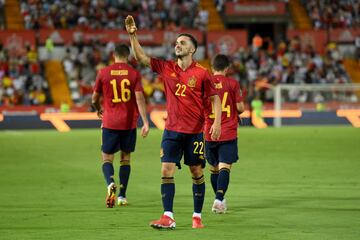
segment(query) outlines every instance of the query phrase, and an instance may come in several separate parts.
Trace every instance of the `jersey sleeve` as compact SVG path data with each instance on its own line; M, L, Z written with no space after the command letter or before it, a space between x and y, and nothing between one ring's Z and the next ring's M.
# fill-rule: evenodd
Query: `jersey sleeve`
M150 59L150 64L152 71L157 72L155 73L161 74L164 69L165 69L165 64L166 66L167 61L159 59L153 58Z
M93 91L98 93L102 93L102 72L100 69L97 75Z
M211 77L211 76L208 71L206 71L204 81L204 95L205 97L209 97L214 95L218 95L217 90L216 91L215 85Z
M136 76L135 87L135 91L138 92L143 92L143 88L141 82L141 75L137 70L136 72Z

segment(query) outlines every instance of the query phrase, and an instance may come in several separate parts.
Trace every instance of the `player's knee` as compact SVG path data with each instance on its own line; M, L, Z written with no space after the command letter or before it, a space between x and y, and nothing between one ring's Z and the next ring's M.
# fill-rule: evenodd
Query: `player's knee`
M131 153L129 152L123 152L122 150L121 155L121 161L129 161L130 159L130 157Z
M195 166L190 166L190 170L192 175L192 177L196 177L197 178L202 176L203 174L203 170L201 166L202 165L199 165Z
M162 166L161 173L163 177L172 177L174 175L175 169L175 164L171 163L163 163Z

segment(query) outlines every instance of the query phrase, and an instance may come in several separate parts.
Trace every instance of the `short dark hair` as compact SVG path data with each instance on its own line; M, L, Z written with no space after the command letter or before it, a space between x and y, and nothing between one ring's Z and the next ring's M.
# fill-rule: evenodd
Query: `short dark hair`
M229 59L226 55L222 54L217 54L213 59L212 64L212 68L217 71L222 71L226 69L228 67L230 67L230 63L231 64Z
M198 43L195 37L190 34L186 33L181 33L183 34L180 34L176 37L178 38L182 36L184 36L188 37L194 46L195 48L195 52L193 53L195 53L197 49Z
M124 44L118 44L115 46L115 50L114 53L117 57L124 58L128 58L128 57L130 54L130 50L128 46Z

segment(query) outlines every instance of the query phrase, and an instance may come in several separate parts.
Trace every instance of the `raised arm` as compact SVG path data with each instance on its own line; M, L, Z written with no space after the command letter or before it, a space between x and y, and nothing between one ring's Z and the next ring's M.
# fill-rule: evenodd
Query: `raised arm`
M143 126L141 130L141 133L142 137L146 137L148 135L149 129L149 122L146 113L146 107L145 98L142 91L136 91L135 94L139 112L142 120L143 122Z
M134 20L132 16L130 15L128 15L125 20L125 26L127 31L129 35L131 46L135 56L136 60L143 64L147 66L150 66L150 57L146 55L137 38L136 34L137 28Z

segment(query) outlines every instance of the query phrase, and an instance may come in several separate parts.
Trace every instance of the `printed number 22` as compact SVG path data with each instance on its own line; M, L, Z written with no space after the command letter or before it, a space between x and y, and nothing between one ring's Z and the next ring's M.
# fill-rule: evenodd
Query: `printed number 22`
M198 142L196 141L193 143L195 147L194 150L194 154L204 154L204 143L202 142Z
M186 85L184 85L177 83L176 85L177 89L175 93L176 96L185 96Z

